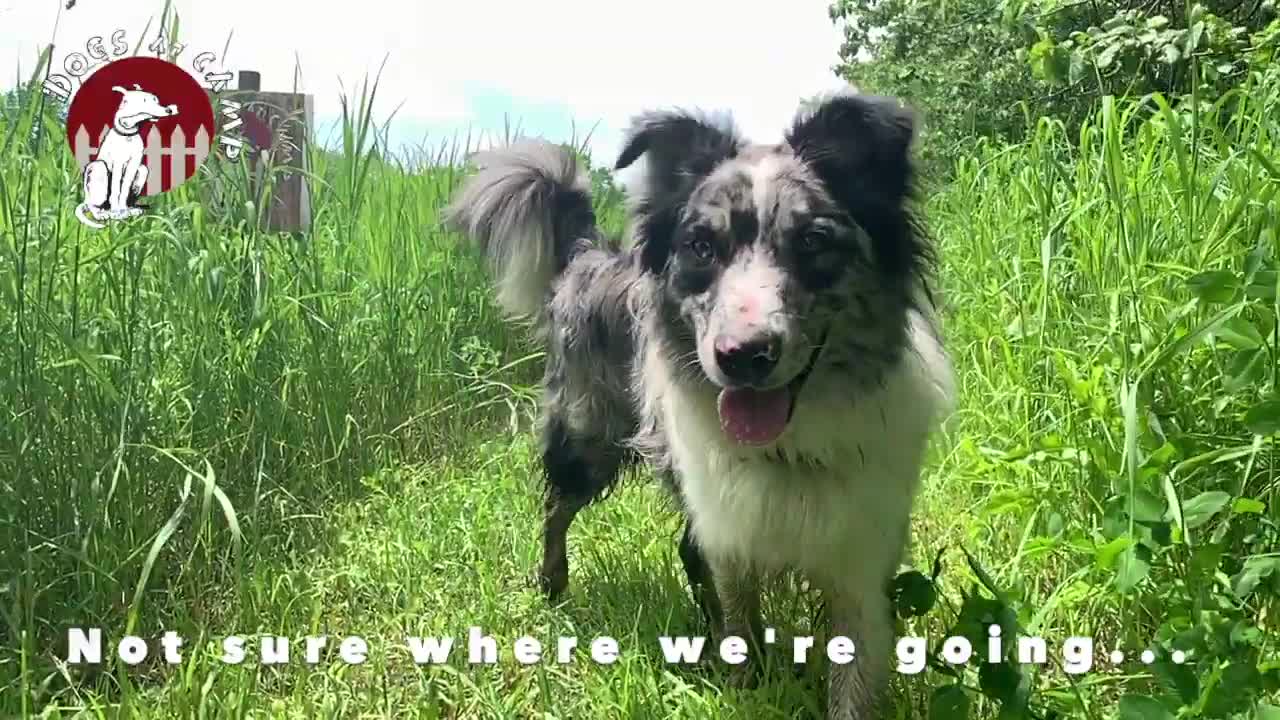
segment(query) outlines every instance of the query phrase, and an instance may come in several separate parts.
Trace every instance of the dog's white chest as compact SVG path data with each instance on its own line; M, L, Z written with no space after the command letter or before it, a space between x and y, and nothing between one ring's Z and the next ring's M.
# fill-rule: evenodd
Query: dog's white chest
M726 442L713 413L702 417L690 408L672 408L672 453L698 541L708 552L740 558L767 570L794 568L825 574L841 573L841 564L873 563L877 574L883 571L884 555L900 552L918 469L914 448L894 447L908 440L891 436L854 409L840 415L806 419L799 413L776 449L800 461L780 462L757 450L745 450ZM809 432L805 443L796 435Z
M910 511L933 419L948 390L930 379L949 381L949 374L941 376L926 355L914 355L875 392L854 394L845 387L815 383L806 388L792 422L775 447L763 450L738 446L721 432L713 401L680 391L664 392L661 402L670 450L698 543L709 553L740 558L764 570L798 569L833 582L877 581L896 567L905 544Z

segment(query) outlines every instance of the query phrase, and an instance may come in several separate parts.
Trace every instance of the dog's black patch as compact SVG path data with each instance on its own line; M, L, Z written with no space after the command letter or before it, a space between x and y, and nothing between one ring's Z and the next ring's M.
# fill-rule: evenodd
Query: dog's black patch
M824 219L794 229L787 235L788 264L804 287L812 292L819 293L832 289L851 266L863 259L856 236L857 230L848 223ZM812 245L806 245L806 236L815 235L817 240L808 240ZM844 298L842 293L834 293L832 297L837 300Z
M593 471L562 419L553 417L548 419L544 429L543 450L543 463L550 489L555 493L583 500L589 500L599 494L604 489L598 473Z
M730 222L731 234L737 247L746 247L753 243L756 239L760 229L760 223L755 206L747 203L735 204L730 212Z
M822 180L828 191L870 236L880 268L891 276L904 279L916 274L930 254L908 207L914 181L910 152L915 123L913 114L892 98L868 96L837 96L818 105L813 111L797 120L785 135L786 141Z

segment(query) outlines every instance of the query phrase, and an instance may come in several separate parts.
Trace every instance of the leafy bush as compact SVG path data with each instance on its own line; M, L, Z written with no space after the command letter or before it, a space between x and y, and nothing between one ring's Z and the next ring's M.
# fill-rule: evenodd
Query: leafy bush
M830 11L833 20L843 25L847 39L841 51L843 75L856 84L875 91L904 96L923 111L928 121L929 139L923 150L934 172L948 173L955 160L967 154L975 136L1018 141L1038 116L1062 120L1072 134L1095 109L1100 97L1162 93L1173 105L1192 91L1213 100L1245 80L1245 67L1261 68L1248 57L1251 49L1266 44L1274 29L1264 30L1276 17L1274 2L1211 2L1196 5L1125 0L968 0L940 3L923 0L836 0Z
M1280 711L1277 612L1280 606L1280 288L1280 165L1280 83L1271 67L1261 65L1245 69L1243 83L1202 109L1154 94L1120 101L1109 97L1072 132L1060 119L1040 118L1025 141L1009 145L981 140L930 205L941 243L951 342L962 377L964 404L949 434L955 441L936 475L946 507L978 507L985 536L952 537L924 500L922 541L966 546L967 571L940 573L940 593L913 572L904 615L919 616L959 578L960 606L914 622L937 629L933 636L966 635L984 659L988 624L1060 642L1070 636L1092 637L1098 646L1087 685L1051 666L1019 665L1012 641L1002 662L960 671L936 660L940 685L916 705L931 718L986 717L1019 718L1274 718ZM1104 674L1110 650L1119 648L1127 657L1120 676Z

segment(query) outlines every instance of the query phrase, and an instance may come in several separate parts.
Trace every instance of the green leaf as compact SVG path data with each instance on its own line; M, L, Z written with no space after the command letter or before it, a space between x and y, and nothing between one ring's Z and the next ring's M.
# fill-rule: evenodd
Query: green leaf
M1186 53L1189 55L1194 53L1200 48L1201 42L1205 29L1205 24L1202 20L1194 23L1190 30L1187 41Z
M1074 50L1070 52L1070 57L1068 73L1068 82L1073 85L1079 82L1084 77L1086 69L1085 59L1079 50Z
M1131 513L1135 522L1157 522L1163 520L1165 516L1165 504L1159 496L1144 488L1139 487L1134 490L1131 501L1126 498L1122 500L1125 513Z
M918 571L913 570L899 574L894 580L893 587L893 595L897 609L901 617L913 617L925 615L932 609L936 601L937 595L933 582L928 578Z
M1229 392L1234 393L1259 382L1264 379L1267 366L1268 353L1265 348L1257 347L1238 351L1233 358L1226 375L1223 387Z
M1148 696L1134 695L1128 695L1120 699L1118 710L1119 720L1173 720L1174 715L1157 700Z
M1115 59L1119 51L1121 46L1120 42L1113 42L1106 47L1099 53L1095 62L1097 69L1104 70L1111 66Z
M1095 549L1095 562L1098 567L1102 569L1109 569L1113 567L1116 559L1121 553L1132 545L1132 539L1127 536L1117 537L1106 544Z
M1225 549L1221 544L1210 543L1194 548L1189 566L1192 573L1203 575L1213 575L1219 566Z
M1253 556L1246 560L1241 569L1231 580L1233 591L1239 598L1243 599L1250 595L1265 578L1280 570L1280 557Z
M1229 302L1235 294L1236 288L1236 276L1229 270L1215 270L1198 273L1187 279L1186 283L1193 293L1205 303L1217 304Z
M1150 553L1144 546L1137 544L1132 544L1119 555L1117 563L1115 582L1117 590L1122 594L1126 594L1134 589L1150 573Z
M1277 270L1260 270L1246 288L1246 296L1251 299L1269 301L1274 300L1276 295L1277 279Z
M1185 540L1188 544L1192 544L1190 538L1185 536L1185 519L1182 510L1182 506L1180 498L1169 474L1165 474L1162 479L1162 483L1164 491L1168 509L1167 515L1174 524L1184 533Z
M1244 418L1244 424L1253 434L1265 436L1280 432L1280 399L1273 398L1259 403L1247 411Z
M966 594L955 622L948 632L948 636L965 637L976 648L986 646L990 625L1000 625L1004 637L1013 637L1017 632L1017 618L1011 609L998 600L982 597L975 586L972 592Z
M1230 495L1223 491L1206 491L1182 503L1182 510L1185 527L1194 529L1203 525L1224 508L1231 499Z
M1140 376L1144 377L1154 370L1160 368L1207 335L1211 334L1240 312L1243 304L1234 304L1216 313L1212 318L1203 322L1190 332L1164 343L1159 352L1144 361Z
M1259 703L1255 710L1255 714L1256 720L1280 720L1280 706L1272 705L1268 703Z
M952 684L937 688L930 697L928 709L928 720L967 720L970 710L970 700L962 685Z
M1166 522L1149 523L1148 525L1152 539L1161 546L1166 547L1172 544L1172 527L1170 523Z
M1233 512L1239 514L1262 514L1266 508L1266 504L1259 500L1252 498L1239 498L1233 504Z
M1047 76L1053 84L1060 85L1068 82L1070 71L1071 53L1058 45L1045 57L1045 68Z
M1017 692L1021 679L1021 673L1019 668L1006 662L994 663L986 662L981 665L979 672L979 686L984 695L1003 703L1013 698Z
M1174 663L1166 653L1161 653L1158 660L1152 667L1154 673L1162 685L1168 690L1175 693L1184 705L1190 705L1194 704L1199 695L1199 682L1193 665L1186 663Z
M1259 241L1255 245L1254 250L1250 252L1245 261L1244 268L1244 283L1248 284L1254 281L1258 273L1264 266L1267 262L1270 249L1270 244L1265 237L1261 237Z
M1262 335L1252 323L1244 317L1236 316L1215 331L1215 336L1239 350L1255 349L1263 347L1265 341Z
M1030 47L1028 54L1028 62L1030 63L1033 76L1040 80L1051 83L1057 82L1051 76L1050 59L1056 49L1056 43L1050 38L1044 37Z
M1251 663L1233 662L1224 669L1216 682L1206 690L1205 702L1203 716L1211 718L1222 718L1248 709L1254 696L1261 688L1261 676L1256 667Z

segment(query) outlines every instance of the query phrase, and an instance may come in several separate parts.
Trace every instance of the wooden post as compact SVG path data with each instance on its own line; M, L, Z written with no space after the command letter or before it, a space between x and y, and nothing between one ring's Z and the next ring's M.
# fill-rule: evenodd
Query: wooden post
M311 214L308 182L304 174L309 168L307 153L308 136L313 124L314 104L312 95L277 92L261 92L261 75L255 71L239 71L237 90L225 91L215 98L215 103L226 100L240 104L240 116L243 122L237 131L244 141L243 153L249 156L258 183L265 181L268 167L275 167L272 175L273 191L265 227L268 231L305 232L310 228ZM220 124L226 121L216 106L215 113Z

